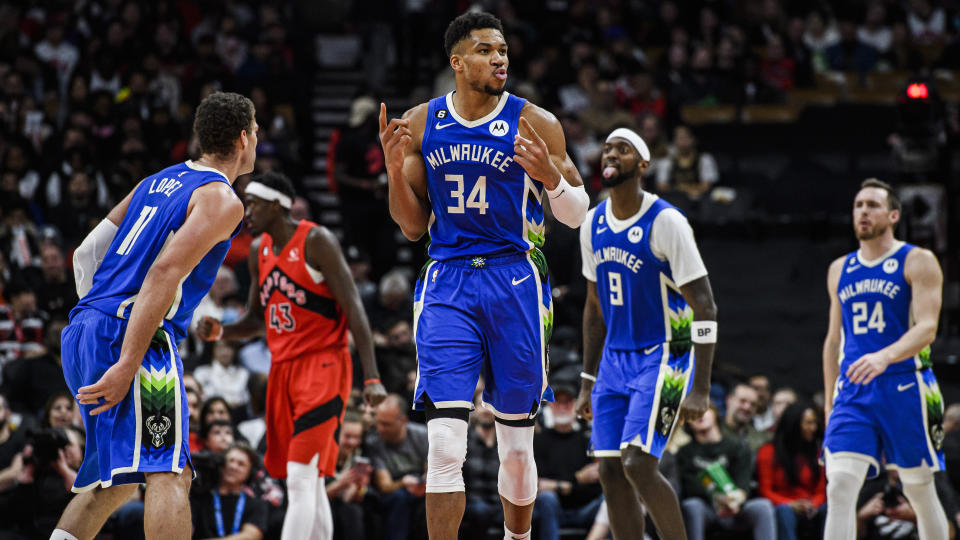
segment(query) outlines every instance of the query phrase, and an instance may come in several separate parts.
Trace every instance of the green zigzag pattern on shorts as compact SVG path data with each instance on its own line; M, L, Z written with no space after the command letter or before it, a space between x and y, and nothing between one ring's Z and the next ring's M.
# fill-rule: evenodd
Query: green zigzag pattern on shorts
M152 434L145 422L152 416L157 422L162 417L167 417L172 423L176 421L175 414L175 402L177 390L176 375L173 371L163 367L159 370L154 367L148 372L143 366L140 371L140 378L141 420L144 424L144 435L142 439L143 445L149 448L153 447L152 442ZM164 447L173 446L173 431L172 427L163 435Z
M664 373L663 382L661 392L660 411L657 412L656 419L655 430L659 433L664 436L668 435L680 406L684 389L687 382L687 373L671 368ZM661 411L666 407L670 412L669 418L665 418ZM665 423L665 420L670 420L669 424Z

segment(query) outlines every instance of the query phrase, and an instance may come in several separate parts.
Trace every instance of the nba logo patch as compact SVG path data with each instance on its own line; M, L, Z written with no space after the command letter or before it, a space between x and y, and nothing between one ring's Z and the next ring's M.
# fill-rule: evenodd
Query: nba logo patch
M439 269L435 269L432 275L431 281L434 282L435 282L438 274Z
M506 121L502 120L496 120L490 124L489 130L492 135L497 136L503 136L507 134L509 130L509 125Z
M892 274L897 270L899 265L898 260L894 259L887 259L883 264L883 269L885 273Z

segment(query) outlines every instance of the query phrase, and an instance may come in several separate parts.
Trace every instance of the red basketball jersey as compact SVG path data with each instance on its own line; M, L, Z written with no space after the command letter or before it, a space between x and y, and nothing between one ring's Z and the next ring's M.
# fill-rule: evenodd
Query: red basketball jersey
M293 236L280 252L274 254L272 237L265 233L261 235L258 257L259 265L260 300L265 309L264 314L267 342L274 362L288 361L306 354L332 347L346 347L348 343L346 318L341 308L336 302L322 275L316 269L309 269L305 260L306 239L311 229L317 225L306 220L301 220Z

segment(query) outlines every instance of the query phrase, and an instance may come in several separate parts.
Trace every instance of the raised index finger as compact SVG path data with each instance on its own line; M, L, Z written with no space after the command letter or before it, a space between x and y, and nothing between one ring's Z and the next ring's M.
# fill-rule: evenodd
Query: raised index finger
M542 143L543 142L533 127L526 118L521 116L520 119L520 125L526 130L529 135L529 138L538 143Z
M385 103L381 102L380 106L379 123L379 129L382 133L386 127L386 108Z

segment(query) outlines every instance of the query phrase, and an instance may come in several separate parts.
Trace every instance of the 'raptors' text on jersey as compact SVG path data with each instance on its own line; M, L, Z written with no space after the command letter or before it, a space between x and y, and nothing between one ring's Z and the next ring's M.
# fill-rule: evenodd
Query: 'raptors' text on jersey
M841 305L842 321L840 373L845 373L849 366L863 355L883 349L901 338L913 324L910 311L911 297L911 288L904 275L905 260L914 245L903 243L894 247L889 253L875 261L865 261L857 251L846 255L839 279L837 293ZM929 367L929 348L925 348L914 357L891 364L885 371L889 373L911 371Z
M276 254L272 238L268 233L261 234L258 257L260 302L263 307L268 346L274 363L295 359L305 354L317 352L332 347L347 347L347 325L345 316L320 272L308 266L305 257L307 236L316 224L302 219L288 243Z
M514 159L514 138L517 133L520 113L527 100L504 93L495 109L485 117L472 121L465 120L455 112L452 93L430 100L421 148L427 173L428 191L432 212L429 225L430 243L429 256L437 261L467 256L486 256L527 251L544 244L544 217L541 203L544 186L538 181L531 179Z
M118 318L127 319L148 271L186 219L189 202L194 190L210 182L222 182L229 186L228 180L220 171L188 161L170 167L144 179L134 192L125 215L103 261L94 274L92 288L71 313L71 317L81 309L91 307ZM215 245L178 286L176 297L164 317L164 327L176 341L184 339L194 310L210 287L230 245L230 241L226 240ZM240 230L239 224L231 238Z

